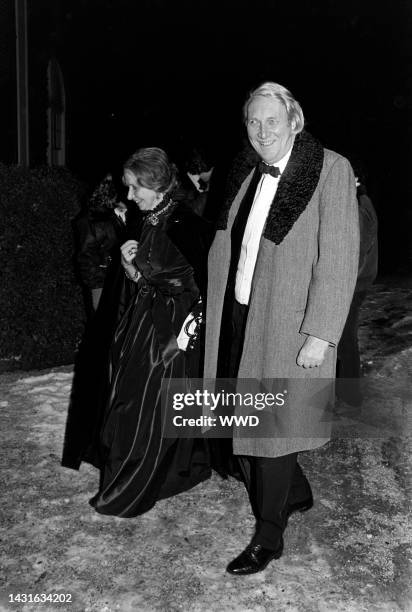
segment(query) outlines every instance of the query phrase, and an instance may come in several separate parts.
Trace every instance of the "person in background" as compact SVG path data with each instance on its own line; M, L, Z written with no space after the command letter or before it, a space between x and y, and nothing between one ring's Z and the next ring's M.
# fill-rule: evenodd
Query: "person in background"
M378 219L372 202L367 192L365 184L365 173L361 164L355 161L352 163L356 177L357 195L359 218L360 242L358 276L349 312L337 350L336 391L337 397L352 406L359 407L363 399L361 388L361 366L358 339L358 329L360 308L377 275L378 269Z
M115 187L112 175L108 173L93 192L87 203L87 209L79 214L74 221L74 225L76 248L76 259L81 280L86 290L86 310L89 317L93 315L97 309L100 301L107 272L113 257L117 255L120 243L126 239L126 221L127 207L120 199Z
M213 170L213 165L204 149L200 146L189 146L182 141L178 156L178 172L179 184L175 196L177 200L181 200L199 216L203 216L204 211L208 197L209 185Z
M120 260L120 244L130 238L136 239L139 235L140 220L134 209L129 209L119 198L120 188L115 188L115 180L111 175L107 175L94 191L88 202L88 208L76 218L74 224L78 247L76 256L79 270L86 292L86 302L88 318L84 334L75 357L74 375L66 425L62 465L78 470L82 459L98 467L100 463L97 443L107 387L109 352L114 332L121 317L133 293L133 289L125 279Z
M206 206L208 195L210 181L214 169L213 164L208 158L208 157L203 149L194 147L190 152L183 169L187 176L190 180L196 190L196 195L191 204L191 208L199 215L203 215Z

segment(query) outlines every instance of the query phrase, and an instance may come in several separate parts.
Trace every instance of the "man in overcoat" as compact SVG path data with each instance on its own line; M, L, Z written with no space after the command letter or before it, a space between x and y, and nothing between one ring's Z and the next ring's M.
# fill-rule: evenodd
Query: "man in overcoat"
M250 146L238 157L229 176L226 198L209 258L204 379L220 377L257 380L288 379L289 401L280 420L273 419L271 429L262 437L233 436L233 452L238 457L256 521L256 530L251 542L226 568L232 574L243 575L262 571L271 560L279 558L283 550L283 534L290 513L309 509L313 504L311 488L297 461L298 452L316 448L328 441L328 434L311 426L319 417L319 398L315 405L305 396L305 386L295 383L334 378L337 346L348 312L357 276L359 241L358 215L354 174L348 160L336 153L326 149L304 129L304 119L301 107L288 90L279 84L268 82L253 91L245 103L244 116Z

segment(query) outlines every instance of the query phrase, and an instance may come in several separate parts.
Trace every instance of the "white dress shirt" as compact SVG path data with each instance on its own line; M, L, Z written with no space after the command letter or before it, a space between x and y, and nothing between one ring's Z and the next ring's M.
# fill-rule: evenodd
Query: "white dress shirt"
M126 214L127 210L126 207L124 208L118 206L114 208L114 212L119 219L125 224L126 224Z
M244 232L236 275L235 294L235 299L242 304L247 305L249 301L252 281L262 234L269 210L277 190L280 176L276 178L268 174L263 174L258 184L253 203ZM282 174L291 155L292 147L285 156L278 162L272 165L278 167Z

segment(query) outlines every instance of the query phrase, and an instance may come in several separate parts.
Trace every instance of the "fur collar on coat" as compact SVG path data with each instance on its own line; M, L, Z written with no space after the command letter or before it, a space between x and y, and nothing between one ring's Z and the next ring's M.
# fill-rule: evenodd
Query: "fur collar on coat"
M324 150L321 144L307 132L303 131L296 136L291 155L285 170L282 174L275 196L270 208L263 236L276 244L280 244L304 210L309 202L318 184L323 164ZM259 156L249 144L236 158L229 174L224 205L218 220L217 229L223 230L227 228L229 210L243 182L260 160Z

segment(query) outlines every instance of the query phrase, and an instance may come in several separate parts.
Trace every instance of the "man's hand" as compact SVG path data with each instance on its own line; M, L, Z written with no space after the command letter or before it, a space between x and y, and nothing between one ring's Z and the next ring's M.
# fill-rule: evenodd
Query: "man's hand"
M307 336L305 342L299 352L297 358L297 364L302 367L306 368L319 367L323 362L329 345L328 341L312 336Z

